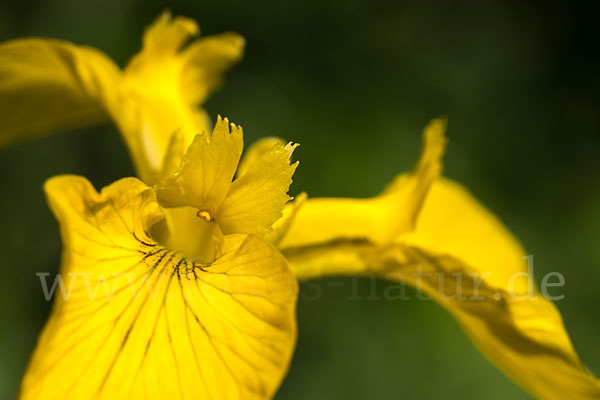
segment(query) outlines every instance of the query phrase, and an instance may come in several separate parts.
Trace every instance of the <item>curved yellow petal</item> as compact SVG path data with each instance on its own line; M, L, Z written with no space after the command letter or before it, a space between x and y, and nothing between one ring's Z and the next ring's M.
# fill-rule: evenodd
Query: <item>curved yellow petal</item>
M431 184L438 176L441 171L441 158L445 148L446 140L444 135L446 123L442 118L430 123L423 132L423 147L420 159L412 172L400 175L380 196L368 199L330 198L311 198L302 206L289 231L280 244L280 248L296 247L329 242L338 239L365 239L380 243L388 243L394 241L402 233L413 229L418 213Z
M297 284L287 267L285 260L270 244L254 236L236 235L225 237L218 249L216 261L209 265L200 265L186 259L179 253L161 246L147 234L151 226L162 217L152 189L133 178L122 179L97 193L83 177L63 176L49 180L46 185L48 201L60 224L64 247L60 272L66 289L64 295L58 292L52 312L27 369L20 391L20 399L190 399L201 398L224 399L268 399L273 395L288 367L296 336L295 311Z
M544 298L523 279L526 269L525 254L521 246L499 221L461 186L446 179L436 179L440 169L439 156L443 148L443 141L436 138L441 122L428 129L432 152L425 151L413 175L400 176L384 193L382 198L398 193L409 198L403 203L410 212L400 217L391 209L377 203L375 199L364 200L340 199L309 200L299 211L289 233L279 245L296 275L302 280L331 275L366 274L411 285L431 296L453 314L479 349L496 365L517 383L537 397L547 399L591 399L600 397L600 384L582 365L570 341L559 312L551 302ZM397 232L392 241L380 241L380 232ZM394 228L390 231L382 222L386 217L405 229Z
M291 155L297 145L289 143L285 146L276 143L270 150L259 157L249 166L247 171L233 182L222 205L218 209L216 220L224 233L251 233L263 235L271 231L271 225L281 217L285 205L291 198L287 194L295 170L299 162L290 164Z
M521 277L526 269L523 249L497 218L481 205L461 186L448 180L440 179L434 183L418 217L415 230L400 236L396 244L381 245L365 239L338 239L310 245L285 248L283 252L295 274L302 279L333 275L366 274L410 285L431 296L454 315L476 346L499 368L525 389L537 397L547 399L592 399L600 397L600 383L582 365L571 343L557 308L534 289L529 293L528 282Z
M243 147L243 133L241 127L229 122L227 118L223 119L219 118L212 134L204 133L196 136L193 142L187 150L185 157L179 169L171 176L160 183L157 188L157 195L160 203L166 207L177 207L190 206L209 213L210 219L214 219L217 211L228 192L240 158Z
M116 65L102 53L92 48L77 46L68 42L50 39L31 38L10 41L0 44L0 147L6 146L18 141L61 130L84 127L97 124L108 119L107 103L115 102L120 73Z

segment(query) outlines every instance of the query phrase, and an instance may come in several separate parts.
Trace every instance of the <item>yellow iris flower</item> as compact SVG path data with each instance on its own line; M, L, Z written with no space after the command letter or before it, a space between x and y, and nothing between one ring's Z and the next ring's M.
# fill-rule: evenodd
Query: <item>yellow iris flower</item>
M163 15L145 32L143 49L122 72L99 51L55 40L25 39L0 44L0 146L50 131L93 124L111 118L120 129L141 179L124 178L97 192L85 178L74 176L52 177L45 185L49 205L59 222L64 248L60 271L71 294L65 298L59 295L25 374L20 390L21 399L110 398L209 398L267 399L273 396L287 370L295 343L297 280L334 275L367 274L408 284L428 294L453 314L476 345L499 368L536 397L547 399L600 399L600 383L581 364L554 305L517 276L528 272L523 249L501 223L460 185L440 177L441 160L445 147L445 120L435 120L424 130L422 155L412 172L398 176L381 195L370 199L308 199L302 194L292 203L287 193L297 163L289 163L295 146L271 137L255 143L241 160L243 146L242 129L219 118L211 134L205 113L197 107L220 81L223 70L241 57L243 40L234 33L205 38L183 45L198 28L192 20ZM93 291L108 286L109 297Z

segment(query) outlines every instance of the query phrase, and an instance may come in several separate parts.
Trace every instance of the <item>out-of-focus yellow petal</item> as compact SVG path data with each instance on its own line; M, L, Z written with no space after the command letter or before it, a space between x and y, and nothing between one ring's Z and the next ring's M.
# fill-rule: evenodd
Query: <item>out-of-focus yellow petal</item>
M441 171L441 160L445 147L446 140L444 135L446 123L442 118L431 122L424 131L422 154L414 170L410 173L401 175L378 197L367 199L327 198L316 198L307 200L300 210L288 233L280 244L280 248L303 246L328 242L333 240L362 238L381 243L393 242L402 233L412 230L418 213L429 188Z
M188 40L198 33L198 26L193 20L181 17L171 18L170 13L164 13L145 31L142 51L131 59L125 70L124 89L126 95L125 104L114 110L114 118L124 134L140 175L149 184L157 183L156 175L163 173L163 163L172 135L177 134L183 139L184 149L190 145L196 135L209 132L210 123L205 113L197 108L198 104L217 87L225 70L240 59L243 51L243 39L235 34L227 34L199 39L184 48Z
M244 46L243 38L233 33L199 39L186 46L187 42L200 31L195 21L182 17L171 18L170 13L164 13L145 31L142 50L131 59L123 73L103 54L96 50L56 40L30 39L10 41L0 45L0 148L19 140L58 130L76 128L97 124L110 118L116 123L127 145L139 176L148 184L156 184L172 166L168 161L183 157L183 153L197 134L211 131L211 123L206 113L197 107L221 82L224 71L241 58ZM169 147L175 134L183 146ZM177 156L172 153L177 150L182 151Z
M18 141L61 130L95 125L108 119L107 104L116 103L116 94L120 73L117 67L103 53L91 48L78 46L60 40L30 38L15 40L0 44L0 148Z
M243 135L241 127L229 122L227 118L223 119L219 118L212 134L205 133L198 135L188 149L179 170L159 184L157 190L158 199L164 207L176 207L191 206L199 210L208 212L210 221L215 218L217 210L225 198L231 185L243 148Z
M142 50L136 57L134 62L130 66L136 62L143 62L139 59L156 57L158 61L163 60L169 56L175 56L182 48L190 38L199 34L199 28L196 22L192 19L180 16L173 18L169 11L164 11L145 31L143 37L143 46ZM148 64L152 64L151 60Z
M242 58L245 42L244 38L238 34L232 32L208 36L197 40L184 49L181 55L182 65L182 77L181 83L184 90L184 95L189 103L196 104L203 102L209 94L222 85L223 73Z
M201 398L224 399L267 399L272 397L288 367L296 336L295 311L297 285L283 258L272 245L254 236L236 235L226 236L218 249L215 263L200 266L154 241L147 233L153 224L162 217L152 189L133 178L122 179L98 192L82 177L62 176L47 181L46 191L51 208L59 221L64 245L61 270L66 296L58 291L53 310L28 367L20 391L20 399L142 399L178 399Z
M218 210L216 217L217 222L225 234L230 233L251 233L263 235L271 231L271 225L281 217L285 205L291 198L286 194L292 181L292 176L299 162L290 164L290 158L296 145L290 143L285 146L276 144L266 153L259 157L248 167L247 171L233 182L223 203Z

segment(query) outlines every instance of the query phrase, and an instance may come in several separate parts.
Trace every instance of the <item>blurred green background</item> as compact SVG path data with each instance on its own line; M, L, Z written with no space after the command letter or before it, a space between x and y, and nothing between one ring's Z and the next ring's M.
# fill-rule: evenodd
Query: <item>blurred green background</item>
M27 0L0 3L0 40L32 35L61 38L101 48L121 65L139 49L142 30L167 6L175 13L199 20L204 34L235 30L248 38L245 60L228 74L226 85L205 104L213 118L219 113L244 126L247 144L264 135L276 135L302 143L295 155L301 162L291 191L306 191L313 196L368 196L376 194L396 174L411 167L418 155L421 130L430 119L444 114L449 120L449 145L445 162L445 174L463 183L507 224L534 257L537 281L547 272L558 271L565 275L564 299L557 302L579 355L595 374L600 376L600 321L598 317L600 273L600 124L599 37L596 24L597 10L583 4L567 3L557 5L493 1L418 2L372 1L236 2L109 0ZM523 399L530 398L494 368L475 349L445 311L430 301L369 300L369 281L338 280L343 286L332 286L333 279L303 284L298 310L300 333L295 359L276 399L386 399L390 398L453 399ZM13 398L37 335L49 311L36 272L56 273L60 254L60 241L56 224L45 204L41 184L50 176L63 173L83 174L99 187L134 172L114 127L107 126L51 136L0 151L1 206L0 252L2 256L0 291L0 398ZM377 282L376 292L381 295L387 283ZM348 300L356 289L363 300Z

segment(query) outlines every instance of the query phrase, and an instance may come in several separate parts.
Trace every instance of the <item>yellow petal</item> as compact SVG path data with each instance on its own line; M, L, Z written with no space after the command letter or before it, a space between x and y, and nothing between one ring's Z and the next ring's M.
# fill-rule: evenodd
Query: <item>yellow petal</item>
M197 105L211 92L217 87L225 70L242 57L243 39L233 34L228 34L200 39L183 48L188 40L198 33L198 25L192 20L181 17L171 18L170 13L163 13L145 32L142 51L131 59L126 68L123 89L126 97L123 103L113 109L113 117L124 134L140 175L149 184L157 183L156 174L164 174L164 161L171 138L175 133L183 138L184 149L189 146L197 134L208 133L210 124L204 112L197 109Z
M0 134L0 148L18 141L57 131L94 125L107 120L108 113L104 106L108 103L115 102L117 85L120 73L115 65L102 53L91 48L77 46L67 42L49 39L31 39L11 40L0 45Z
M166 207L176 207L191 206L199 210L206 211L210 214L210 218L214 219L217 210L225 198L229 189L239 161L243 147L243 135L241 127L229 123L227 118L223 119L219 118L212 135L205 133L198 135L188 149L179 170L159 184L157 191L158 198L161 204Z
M276 144L266 153L259 157L249 166L247 171L232 183L226 198L217 213L216 220L224 233L251 233L263 235L271 231L271 225L281 217L285 205L291 198L286 194L292 181L292 176L299 162L290 164L290 158L296 146L290 143L285 146Z
M424 131L422 153L417 165L411 173L401 175L378 197L367 199L329 198L310 198L300 209L294 223L280 245L281 248L304 246L312 244L324 243L342 238L351 239L366 239L380 243L392 242L402 233L413 229L418 213L429 188L441 171L441 160L445 147L446 140L444 136L446 121L441 119L431 122Z
M133 178L123 179L97 193L84 177L62 176L47 181L46 190L51 208L59 221L64 245L61 272L67 296L57 293L53 310L28 367L20 391L20 399L139 399L188 399L201 398L224 399L266 399L272 397L288 367L296 335L295 317L296 283L283 258L270 244L254 236L236 235L225 237L217 251L217 260L209 265L194 264L177 252L161 246L147 234L154 223L162 217L152 189Z
M380 245L365 239L339 239L315 244L283 249L293 270L299 278L306 279L330 275L367 274L413 286L431 296L454 315L478 348L496 365L517 383L537 397L548 399L591 399L600 397L600 384L582 365L571 343L557 308L534 289L528 298L528 283L521 275L526 269L523 250L514 238L490 212L481 205L461 186L448 180L440 179L434 183L424 203L414 231L400 236L398 244Z
M97 124L111 118L118 127L127 145L139 176L148 184L156 184L171 166L165 161L183 157L183 153L166 156L173 135L179 135L184 145L170 149L186 149L197 134L210 131L211 124L205 112L197 107L221 82L224 71L241 58L245 41L240 36L230 33L198 40L185 47L188 40L199 32L197 25L193 20L181 17L171 18L170 14L164 13L145 31L142 51L131 59L123 73L104 55L96 50L56 40L32 39L17 40L0 44L0 57L3 61L0 69L0 148L16 141L58 130L77 128Z
M600 397L600 384L581 364L564 327L559 313L552 303L532 289L532 297L523 297L530 287L519 275L524 273L526 265L522 247L492 214L482 206L461 185L442 179L430 183L439 173L438 156L444 145L431 134L430 139L439 144L428 155L426 151L416 169L425 177L421 182L408 176L401 177L388 188L383 196L405 192L418 196L410 208L414 212L399 220L409 229L396 231L395 244L378 241L379 215L371 213L362 224L353 225L343 214L366 206L357 200L337 200L339 211L335 210L335 201L309 200L300 211L288 235L280 245L296 275L302 279L333 275L341 275L365 273L411 285L431 296L455 316L472 340L490 360L525 389L540 398L556 399L571 398L591 399ZM394 216L393 210L382 208L381 215ZM325 222L319 223L319 216L333 226L328 228Z

